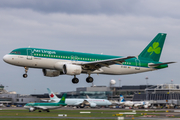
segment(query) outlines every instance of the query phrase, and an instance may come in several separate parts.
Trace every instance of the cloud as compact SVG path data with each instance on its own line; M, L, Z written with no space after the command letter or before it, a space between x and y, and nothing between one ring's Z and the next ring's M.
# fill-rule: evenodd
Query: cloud
M177 7L178 1L171 2L163 1L145 1L112 1L77 1L77 3L70 1L51 1L51 2L44 0L42 4L41 1L23 1L19 0L11 1L6 0L1 2L0 7L0 25L1 23L0 34L1 49L0 54L2 56L8 53L15 48L32 46L33 47L62 50L95 53L101 53L113 55L127 56L132 55L138 55L155 36L159 32L167 33L167 37L163 51L161 61L165 62L172 61L180 61L179 50L179 41L180 21L178 12L180 8ZM53 88L52 91L68 91L75 90L76 87L91 86L85 82L87 75L79 75L80 82L78 85L74 85L70 82L73 76L62 76L51 78L44 77L41 70L37 69L30 69L28 73L29 77L25 80L21 77L24 72L24 68L8 65L1 60L0 63L2 68L3 68L1 76L3 80L2 83L9 86L8 89L17 91L19 93L33 93L35 87L37 92L41 93L46 92L46 87ZM179 62L175 64L169 65L169 68L162 70L133 75L116 76L110 75L91 75L94 77L96 85L109 85L109 81L113 79L117 80L122 77L122 85L135 84L145 84L145 77L148 76L150 84L161 84L169 80L174 79L174 82L179 83L178 78L180 77L178 71ZM22 87L17 87L18 84ZM28 86L33 86L34 88L30 87Z
M170 16L175 18L180 17L179 13L177 11L179 10L179 6L180 1L176 0L171 0L171 2L168 1L170 0L162 0L164 1L156 0L145 0L147 1L141 0L110 0L112 1L106 0L88 0L90 1L78 0L74 1L70 0L59 0L61 1L54 0L48 1L50 0L42 0L44 1L38 0L25 0L27 1L21 0L12 0L14 1L8 0L1 0L0 8L5 9L5 8L22 9L31 9L31 10L43 13L56 13L77 14L102 14L113 15L117 14L126 15L149 16L164 17Z

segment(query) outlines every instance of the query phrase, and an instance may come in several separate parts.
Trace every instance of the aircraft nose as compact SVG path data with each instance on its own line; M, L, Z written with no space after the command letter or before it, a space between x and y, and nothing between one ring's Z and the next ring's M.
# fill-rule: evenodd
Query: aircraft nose
M3 58L4 61L8 63L9 59L9 56L7 55L6 54Z
M109 106L110 105L113 103L109 102Z

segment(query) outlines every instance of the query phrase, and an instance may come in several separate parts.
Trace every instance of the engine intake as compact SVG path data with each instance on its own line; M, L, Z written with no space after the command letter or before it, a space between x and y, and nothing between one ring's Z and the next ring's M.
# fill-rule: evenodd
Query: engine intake
M77 75L81 74L82 70L81 66L70 64L64 64L63 67L63 73L69 75Z
M35 111L35 108L31 108L33 107L29 108L29 111L32 111L30 112Z
M95 106L96 108L96 103L90 103L90 107L94 108Z

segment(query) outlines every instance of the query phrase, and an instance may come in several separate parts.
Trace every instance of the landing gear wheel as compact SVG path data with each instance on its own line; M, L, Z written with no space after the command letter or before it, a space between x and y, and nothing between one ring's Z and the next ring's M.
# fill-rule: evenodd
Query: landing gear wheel
M47 112L50 112L48 109Z
M77 84L79 81L79 79L77 78L73 78L72 81L72 83Z
M93 82L93 78L91 77L87 77L86 80L86 82L91 83Z
M40 109L39 112L41 112Z
M27 74L23 74L23 77L26 78L27 78L28 75Z
M28 68L29 67L24 67L25 69L25 74L22 75L24 76L22 77L27 78L28 74L27 76Z

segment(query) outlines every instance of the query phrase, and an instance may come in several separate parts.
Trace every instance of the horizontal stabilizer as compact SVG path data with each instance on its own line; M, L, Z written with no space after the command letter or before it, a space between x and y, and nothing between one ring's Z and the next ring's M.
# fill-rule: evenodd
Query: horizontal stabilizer
M177 63L175 62L164 62L166 63L162 63L152 64L154 63L151 64L150 62L149 66L152 67L156 67L160 65L168 64Z

